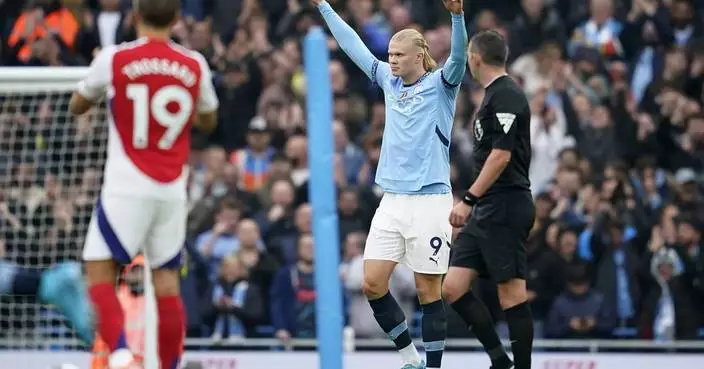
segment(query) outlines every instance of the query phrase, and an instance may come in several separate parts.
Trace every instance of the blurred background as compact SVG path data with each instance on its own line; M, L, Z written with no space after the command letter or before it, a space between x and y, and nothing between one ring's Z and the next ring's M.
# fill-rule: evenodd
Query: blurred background
M523 87L531 103L533 156L530 176L538 216L528 242L529 274L528 286L538 338L567 339L609 338L666 341L704 339L704 200L701 183L704 160L704 33L702 2L691 0L477 0L464 3L469 36L481 29L497 29L510 43L510 73ZM173 40L204 55L210 63L221 103L217 130L209 135L194 131L191 159L189 235L182 287L188 318L188 337L235 345L244 338L315 338L315 294L313 271L314 259L308 188L305 88L301 44L303 34L322 20L306 0L183 0L183 19L173 28ZM96 109L87 117L74 121L66 111L70 91L0 95L0 257L28 266L39 267L78 257L100 184L107 134L105 109ZM384 124L383 96L329 38L328 46L333 56L329 68L334 96L335 181L337 186L345 319L358 338L384 338L361 292L362 258L366 234L382 193L374 183ZM102 47L136 38L128 0L1 0L0 5L0 59L3 67L86 66ZM423 31L435 59L442 62L449 56L450 18L440 0L329 0L378 58L385 60L389 38L397 31L411 26ZM42 340L72 337L52 312L27 299L3 296L0 305L0 337L23 347L39 346ZM484 92L467 74L459 95L451 149L453 190L460 196L470 184L472 144L470 124ZM417 304L411 272L400 266L393 275L392 291L404 307L418 337ZM497 318L499 332L506 333L493 284L480 281L476 287ZM472 337L457 317L451 315L450 337ZM597 317L597 324L570 325L571 318L585 315ZM127 283L134 297L144 292L138 283Z

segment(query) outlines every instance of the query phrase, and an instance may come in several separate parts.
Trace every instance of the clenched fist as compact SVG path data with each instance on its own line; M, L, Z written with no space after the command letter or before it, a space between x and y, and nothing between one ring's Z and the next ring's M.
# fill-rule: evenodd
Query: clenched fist
M443 0L443 3L447 10L455 14L461 14L463 10L463 0Z

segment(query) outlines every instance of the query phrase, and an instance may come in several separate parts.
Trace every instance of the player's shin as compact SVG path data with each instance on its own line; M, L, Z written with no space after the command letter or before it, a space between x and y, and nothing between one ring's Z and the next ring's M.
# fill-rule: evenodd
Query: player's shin
M534 331L532 315L528 301L504 310L509 330L509 337L511 341L512 350L515 364L515 369L531 369L531 360Z
M511 367L511 362L503 347L499 338L494 328L494 322L487 308L482 301L477 299L471 291L469 291L451 304L452 307L470 328L491 359L493 369L507 369Z
M420 357L411 339L404 313L389 291L383 297L369 301L371 307L374 313L374 317L380 326L389 336L400 353L405 364L419 365L421 361Z
M90 298L94 306L97 320L97 328L99 336L109 348L111 353L121 348L127 348L124 331L124 313L120 302L115 291L115 287L113 283L99 283L91 286L89 290Z
M423 304L421 307L423 315L421 319L422 337L423 342L426 353L426 364L428 369L438 369L441 367L442 357L444 350L447 331L447 320L443 300L437 300L427 304Z
M183 349L183 342L185 334L185 315L181 297L177 295L175 296L165 296L157 298L158 322L158 349L161 365L161 369L177 369Z

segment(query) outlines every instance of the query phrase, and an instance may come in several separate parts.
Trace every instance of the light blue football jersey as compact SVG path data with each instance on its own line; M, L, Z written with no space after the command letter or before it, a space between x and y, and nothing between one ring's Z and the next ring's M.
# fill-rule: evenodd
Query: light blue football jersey
M452 35L450 56L442 68L427 73L413 84L405 85L401 78L392 75L389 64L376 59L358 36L334 11L327 2L322 2L319 9L340 47L367 76L384 91L386 109L384 130L379 164L377 169L375 181L385 192L398 193L446 193L450 191L450 163L449 152L457 95L466 70L466 54L467 36L463 14L452 14Z

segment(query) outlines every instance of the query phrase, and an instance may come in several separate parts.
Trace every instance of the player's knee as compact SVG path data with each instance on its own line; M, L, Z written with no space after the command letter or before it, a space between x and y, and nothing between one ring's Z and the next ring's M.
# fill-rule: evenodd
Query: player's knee
M444 301L451 304L458 300L463 295L471 289L467 286L457 283L446 278L442 285L442 297Z
M166 269L157 269L152 272L152 277L154 288L154 292L157 297L174 296L180 295L180 276L178 270Z
M377 299L383 297L388 291L388 281L386 281L370 278L365 278L363 282L362 290L365 296L369 299Z
M442 275L428 275L416 274L415 281L418 298L422 305L424 304L436 301L441 298L442 284Z
M513 279L509 281L498 284L498 296L502 311L527 301L527 295L525 285L525 281L517 279Z
M114 261L110 260L103 260L99 261L86 261L85 266L86 279L89 286L92 286L105 283L114 283L117 277L118 267Z

